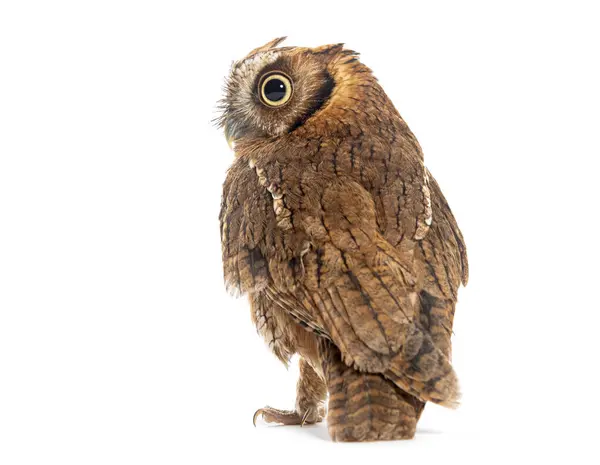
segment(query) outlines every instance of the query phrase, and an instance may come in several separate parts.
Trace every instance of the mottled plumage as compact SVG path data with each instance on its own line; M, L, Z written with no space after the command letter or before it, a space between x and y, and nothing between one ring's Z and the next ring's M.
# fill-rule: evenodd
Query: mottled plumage
M339 44L315 48L277 47L281 40L277 38L234 64L227 85L221 122L229 139L235 142L235 159L225 179L220 217L224 273L228 289L249 296L253 322L276 356L286 364L296 352L301 356L297 403L293 412L268 408L257 411L265 420L291 424L319 422L325 414L324 403L329 392L328 425L332 439L343 441L411 438L426 401L454 407L460 397L456 377L450 363L452 326L458 287L468 279L466 248L460 230L438 185L424 165L421 147L368 68L359 61L356 54ZM267 94L280 100L268 100Z

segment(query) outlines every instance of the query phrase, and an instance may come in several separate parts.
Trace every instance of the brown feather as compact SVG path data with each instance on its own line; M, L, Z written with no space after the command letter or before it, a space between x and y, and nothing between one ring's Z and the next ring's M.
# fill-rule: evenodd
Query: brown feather
M455 407L459 396L457 379L450 363L452 324L459 285L468 281L468 264L464 240L438 184L425 167L421 147L369 69L360 62L356 53L338 44L311 49L292 47L277 49L278 39L253 51L246 59L235 64L224 101L222 122L229 134L235 134L236 158L225 180L220 220L225 280L229 289L250 295L255 323L277 356L287 364L293 353L300 353L307 364L298 386L298 398L310 398L316 412L323 401L322 391L330 390L330 431L335 440L395 439L411 437L425 401ZM282 71L295 83L291 100L280 108L270 108L257 99L255 86L263 73ZM262 416L288 424L306 414L308 406L302 411L283 413L272 408ZM340 384L359 387L369 396L337 395ZM368 420L360 413L370 408ZM310 417L317 422L323 415ZM385 427L395 421L397 427Z

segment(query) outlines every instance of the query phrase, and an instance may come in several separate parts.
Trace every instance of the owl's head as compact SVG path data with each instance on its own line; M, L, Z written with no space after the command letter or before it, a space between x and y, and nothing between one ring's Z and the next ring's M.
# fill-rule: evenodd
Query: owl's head
M349 100L355 94L350 87L366 82L379 88L369 69L358 61L356 52L344 49L342 44L329 45L316 48L286 47L276 47L286 38L278 38L252 51L243 59L233 63L225 88L225 94L220 104L221 114L219 121L229 142L253 139L274 138L294 131L324 112L329 107L337 105L353 106L357 103Z

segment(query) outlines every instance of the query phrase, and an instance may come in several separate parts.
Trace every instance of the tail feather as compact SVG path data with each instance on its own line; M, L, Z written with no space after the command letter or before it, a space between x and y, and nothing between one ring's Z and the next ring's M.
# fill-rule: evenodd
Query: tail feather
M339 351L331 344L324 359L324 365L329 396L328 425L330 436L336 441L363 441L409 439L414 436L417 422L424 405L421 401L398 388L395 384L381 375L358 371L342 362Z
M440 349L436 347L429 333L414 324L407 333L405 342L401 351L392 359L388 369L384 374L388 379L393 381L398 387L423 401L430 401L446 407L455 408L459 405L460 391L457 377L448 359Z

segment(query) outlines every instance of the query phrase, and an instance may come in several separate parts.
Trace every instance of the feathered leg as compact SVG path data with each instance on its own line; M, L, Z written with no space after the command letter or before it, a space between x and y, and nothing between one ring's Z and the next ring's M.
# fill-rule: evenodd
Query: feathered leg
M330 396L327 420L330 435L334 441L364 441L410 439L414 436L418 419L425 404L403 391L381 375L361 372L346 365L341 359L339 350L331 344L322 344L322 357Z
M286 425L296 425L313 424L323 420L325 413L325 400L327 395L327 391L325 383L308 362L304 358L300 358L299 364L300 374L297 386L296 408L292 411L275 409L267 406L256 411L253 421L256 425L256 419L260 416L268 423L278 423Z

